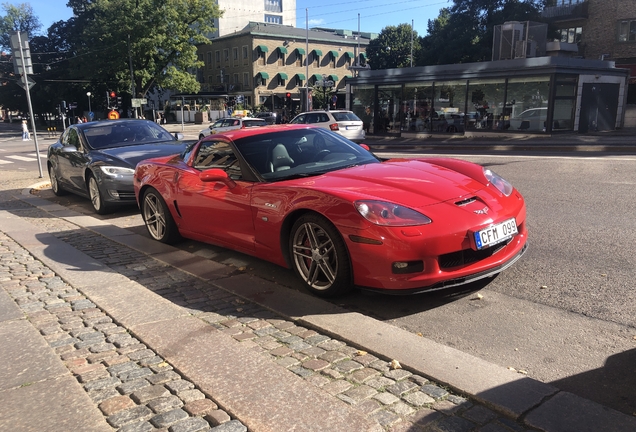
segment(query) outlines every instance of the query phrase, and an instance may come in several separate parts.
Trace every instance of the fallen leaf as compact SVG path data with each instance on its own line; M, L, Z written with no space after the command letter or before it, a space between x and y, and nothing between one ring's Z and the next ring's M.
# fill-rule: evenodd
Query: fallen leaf
M521 374L527 375L528 373L527 371L523 370L518 370L517 372Z
M516 372L516 369L512 367L508 367L508 370L515 372Z
M362 350L358 350L356 353L357 356L363 356L368 354L367 352Z
M417 336L423 337L423 335L420 331L418 334L417 332Z
M396 360L392 360L390 363L390 368L394 370L397 369L401 369L402 367L398 361Z
M601 274L602 277L606 277L608 275L606 274Z
M477 299L481 300L482 298L483 300L483 295L481 293L477 293Z
M238 312L242 312L243 310L243 308L237 308L236 311Z
M549 288L545 285L544 285L539 288L543 289L545 289Z
M514 348L515 351L519 351L519 349L518 348Z
M170 366L169 365L168 363L164 361L164 362L161 363L157 365L157 366L161 368L166 367Z
M636 335L632 337L634 338L632 339L636 340Z
M244 265L243 267L239 267L238 270L241 271L245 271L246 269L246 268Z

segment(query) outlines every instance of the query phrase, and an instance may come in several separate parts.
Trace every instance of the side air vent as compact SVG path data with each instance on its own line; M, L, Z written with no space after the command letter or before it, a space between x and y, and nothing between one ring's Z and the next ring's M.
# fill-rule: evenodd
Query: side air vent
M460 206L465 206L472 203L476 201L478 199L475 197L471 197L457 202L455 202L455 205Z

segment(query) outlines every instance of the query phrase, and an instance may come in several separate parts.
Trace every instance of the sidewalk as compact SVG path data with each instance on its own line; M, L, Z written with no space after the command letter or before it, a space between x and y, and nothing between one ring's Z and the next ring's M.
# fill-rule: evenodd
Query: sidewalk
M349 312L315 297L248 276L239 269L181 251L30 195L31 186L23 177L11 190L0 192L0 332L5 342L0 354L0 430L95 431L281 431L523 431L528 430L593 432L636 430L636 419L530 378L360 314Z

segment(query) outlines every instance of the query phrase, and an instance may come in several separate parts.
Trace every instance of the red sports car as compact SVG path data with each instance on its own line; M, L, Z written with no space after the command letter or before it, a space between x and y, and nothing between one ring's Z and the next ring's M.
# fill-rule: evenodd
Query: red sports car
M469 162L446 158L381 160L361 146L327 130L300 125L287 125L238 130L206 137L180 155L146 160L138 164L134 176L135 193L149 234L156 240L168 243L178 240L181 236L233 249L293 269L312 292L325 297L340 294L354 286L404 293L439 289L462 284L497 274L520 258L526 248L526 210L523 196L505 180L490 170Z

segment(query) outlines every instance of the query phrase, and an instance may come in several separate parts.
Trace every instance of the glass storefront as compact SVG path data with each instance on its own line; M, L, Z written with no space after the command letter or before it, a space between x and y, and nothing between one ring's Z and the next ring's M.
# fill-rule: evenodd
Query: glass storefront
M548 108L550 97L550 75L520 78L483 79L408 83L403 85L379 86L368 85L352 87L352 110L364 121L367 134L388 134L426 132L437 134L462 133L469 131L500 131L541 133L547 131ZM556 81L552 131L567 131L573 129L576 99L577 81L562 77Z

